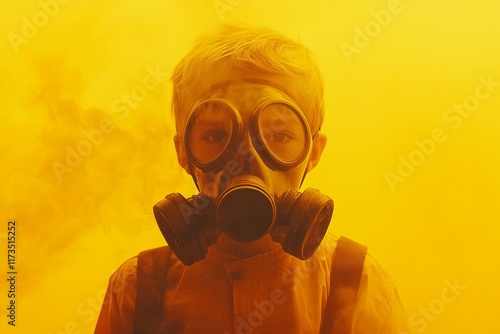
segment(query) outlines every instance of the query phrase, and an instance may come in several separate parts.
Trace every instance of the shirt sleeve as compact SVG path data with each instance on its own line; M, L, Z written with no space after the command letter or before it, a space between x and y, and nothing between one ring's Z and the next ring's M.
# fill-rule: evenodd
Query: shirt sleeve
M407 318L395 285L387 270L368 254L366 257L359 289L357 300L357 304L354 312L353 329L353 334L409 334Z
M133 324L135 307L136 291L137 256L125 262L110 278L106 293L96 326L94 334L133 334Z

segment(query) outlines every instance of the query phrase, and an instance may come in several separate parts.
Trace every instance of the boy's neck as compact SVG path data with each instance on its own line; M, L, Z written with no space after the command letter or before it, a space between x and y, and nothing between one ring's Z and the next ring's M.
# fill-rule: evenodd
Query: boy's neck
M259 254L268 252L277 248L278 244L272 240L270 235L268 234L262 238L257 240L253 242L246 243L237 241L230 238L226 235L222 233L218 238L217 242L214 246L220 251L234 255L240 258L248 258Z

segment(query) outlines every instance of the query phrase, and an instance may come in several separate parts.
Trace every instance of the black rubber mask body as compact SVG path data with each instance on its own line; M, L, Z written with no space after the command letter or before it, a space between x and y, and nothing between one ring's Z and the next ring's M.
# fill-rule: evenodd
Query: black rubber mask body
M155 218L164 237L174 253L187 266L204 258L210 245L215 243L221 232L233 239L242 242L251 242L259 239L269 233L274 241L280 243L284 251L300 259L309 259L321 242L328 228L333 212L333 200L311 187L302 192L291 190L279 196L273 196L257 178L247 178L237 179L230 183L217 200L201 194L186 199L178 193L171 194L154 206Z

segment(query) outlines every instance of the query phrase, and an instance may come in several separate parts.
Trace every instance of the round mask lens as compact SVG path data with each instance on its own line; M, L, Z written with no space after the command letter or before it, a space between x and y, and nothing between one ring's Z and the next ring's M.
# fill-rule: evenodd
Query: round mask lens
M186 146L188 153L193 159L196 165L201 166L213 163L216 160L225 152L229 145L233 136L234 128L237 124L237 120L232 107L223 101L209 100L198 105L192 114L188 122L186 130Z
M309 139L305 121L295 109L284 103L271 103L263 108L258 115L258 131L261 142L267 151L275 161L284 166L290 166L300 163L303 158L308 151Z

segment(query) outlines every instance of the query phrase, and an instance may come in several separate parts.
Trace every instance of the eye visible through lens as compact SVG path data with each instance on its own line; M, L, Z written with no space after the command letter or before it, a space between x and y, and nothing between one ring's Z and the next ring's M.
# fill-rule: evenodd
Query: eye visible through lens
M186 136L187 140L187 148L193 156L199 163L204 164L210 163L219 157L226 149L231 138L233 129L233 119L231 116L233 112L230 106L221 101L208 101L198 106L191 116L190 125L187 130Z
M307 138L306 126L300 116L292 107L282 103L274 103L267 106L260 112L258 121L260 137L264 145L271 154L280 161L287 162L291 162L299 158L303 153L306 148Z

